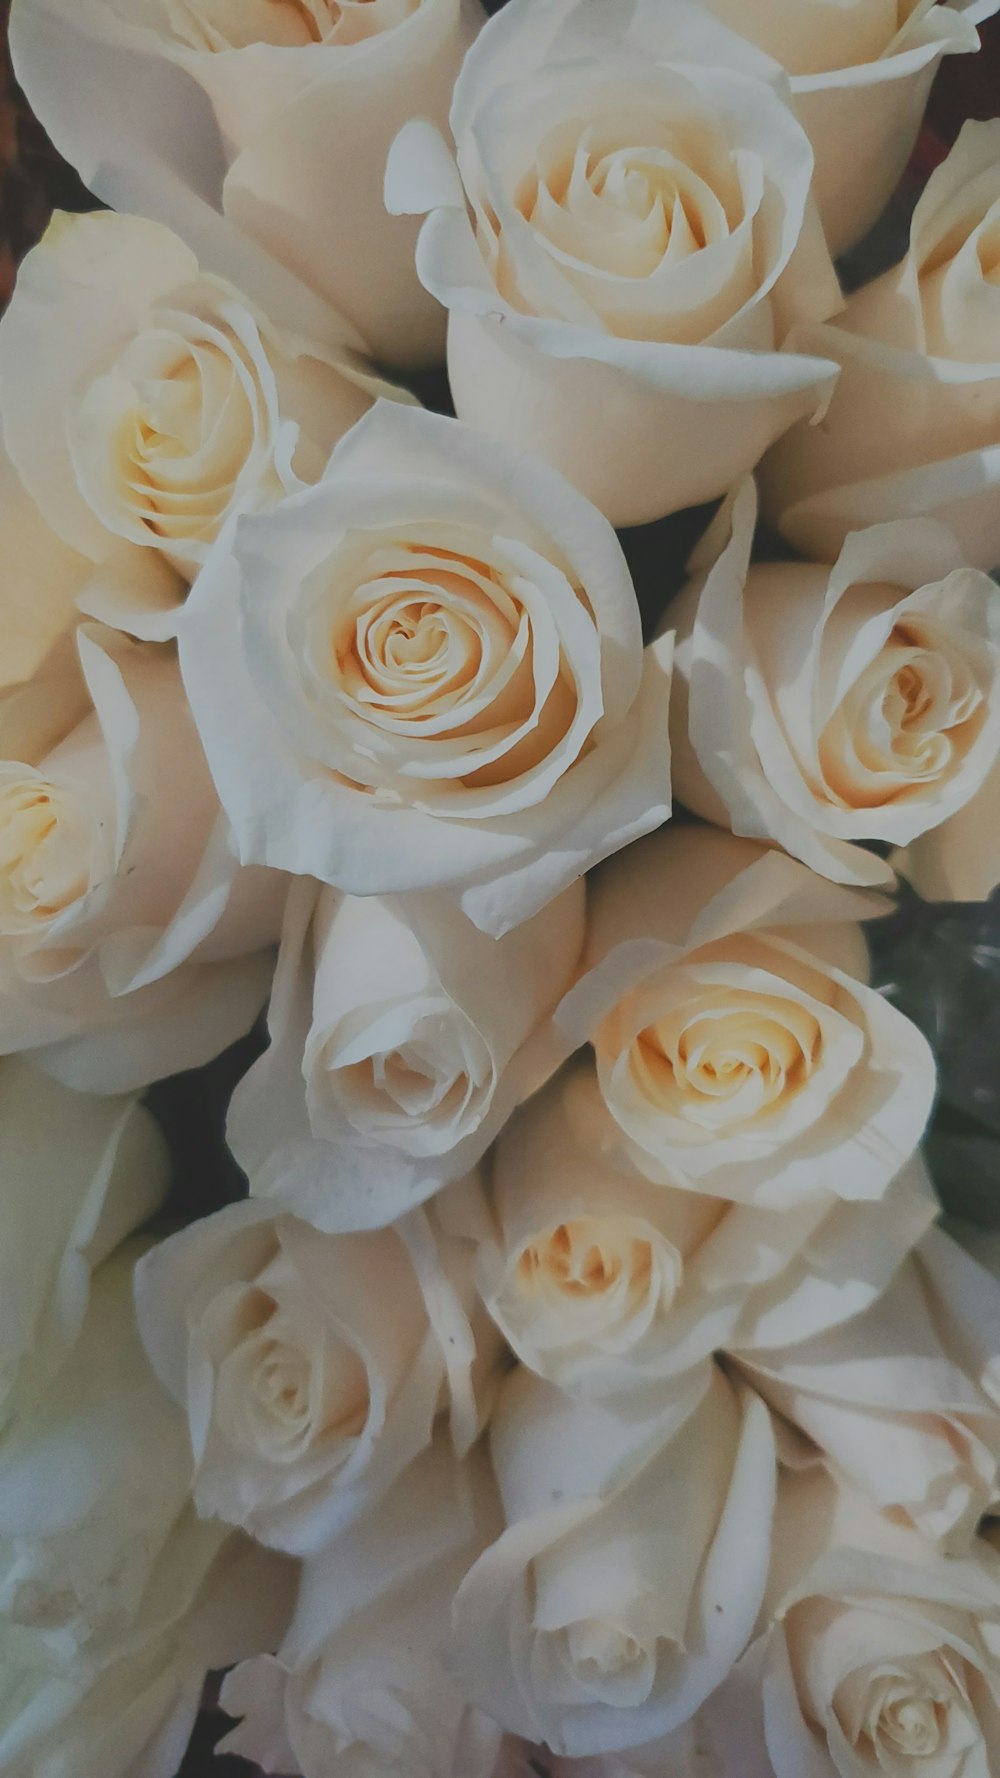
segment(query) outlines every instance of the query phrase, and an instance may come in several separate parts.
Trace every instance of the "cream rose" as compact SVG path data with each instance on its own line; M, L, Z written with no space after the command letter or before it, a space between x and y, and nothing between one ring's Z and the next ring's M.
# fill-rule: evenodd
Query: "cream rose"
M194 247L222 233L223 220L346 314L381 360L416 365L441 355L444 318L416 279L413 264L415 226L385 213L381 182L389 145L406 120L419 115L444 123L455 75L484 14L476 0L138 0L19 0L10 31L20 81L60 149L99 196L116 210L133 210L174 226Z
M166 1147L150 1114L131 1097L93 1097L71 1091L15 1056L0 1061L0 1425L39 1398L74 1349L87 1310L92 1275L125 1236L145 1222L160 1206L169 1184Z
M222 1707L243 1720L221 1745L273 1773L295 1771L307 1778L375 1778L500 1778L500 1729L480 1712L470 1709L441 1664L439 1651L448 1638L452 1601L465 1572L497 1530L497 1511L488 1463L481 1449L459 1466L447 1442L439 1437L351 1533L305 1563L295 1613L277 1656L249 1661L225 1677Z
M841 365L836 391L821 428L794 427L770 453L761 470L765 511L796 547L811 555L832 560L850 531L884 519L940 518L958 534L969 561L990 571L1000 564L1000 325L1000 120L967 123L945 162L931 176L913 215L908 254L896 268L854 294L834 324L795 331L796 349L821 352Z
M877 1778L989 1778L1000 1739L1000 1556L982 1539L966 1558L943 1558L918 1534L878 1513L862 1496L839 1489L821 1473L786 1475L780 1485L773 1543L776 1559L770 1587L769 1627L743 1660L743 1669L708 1708L726 1758L747 1778Z
M1000 882L1000 764L996 765L974 797L940 826L929 831L892 855L892 864L907 878L922 897L929 901L986 901Z
M524 1365L566 1391L588 1397L649 1397L688 1373L719 1347L746 1354L787 1342L793 1361L801 1343L873 1304L935 1215L935 1197L916 1157L877 1201L860 1203L812 1190L774 1211L646 1179L625 1157L621 1131L601 1099L592 1061L579 1063L514 1116L498 1141L494 1165L495 1238L482 1241L479 1264L480 1287L489 1312Z
M188 602L180 647L185 684L220 794L245 858L311 875L357 896L442 887L477 925L497 937L536 913L593 863L664 821L669 811L669 759L666 737L670 642L643 651L635 594L619 544L607 522L553 471L446 418L382 402L337 446L322 482L266 514L242 518L216 550Z
M199 1511L244 1527L263 1542L298 1553L314 1553L380 1497L429 1442L439 1407L447 1408L457 1449L467 1449L478 1431L479 1412L470 1377L476 1349L468 1317L472 1305L471 1246L414 1211L393 1229L353 1235L327 1235L256 1200L232 1205L162 1242L138 1272L137 1299L142 1334L158 1375L187 1410L195 1459L194 1501Z
M512 1732L543 1742L557 1754L605 1754L662 1736L689 1718L730 1669L752 1631L766 1577L774 1487L774 1448L765 1407L710 1366L698 1373L694 1386L645 1417L624 1418L599 1405L571 1400L520 1369L504 1385L493 1423L492 1451L508 1527L475 1564L456 1595L451 1663L466 1696Z
M117 1093L208 1060L249 1028L267 994L273 960L267 947L278 935L286 884L273 872L241 871L209 777L173 655L90 625L77 633L79 660L44 687L44 726L35 710L16 704L0 727L0 1030L0 1052L33 1051L46 1069L77 1088Z
M866 954L858 921L884 909L882 898L828 884L791 859L710 828L689 826L648 838L594 879L584 974L555 1015L570 1044L592 1043L601 1092L634 1164L651 1179L774 1210L830 1196L847 1202L877 1201L918 1146L934 1095L934 1065L920 1031L865 983Z
M500 941L489 938L439 895L410 896L399 900L345 897L301 879L291 892L269 1011L270 1048L239 1085L230 1107L228 1138L256 1193L275 1196L325 1229L381 1226L475 1166L515 1105L535 1091L562 1056L549 1016L572 980L584 939L584 887L580 881Z
M615 0L510 0L481 34L462 67L450 115L459 170L426 122L412 124L393 147L385 192L390 209L433 212L420 237L416 266L426 286L447 307L449 376L457 414L496 436L537 450L619 525L638 523L719 495L795 420L822 412L835 374L829 361L782 350L793 321L822 320L840 306L840 294L809 197L813 156L782 94L780 73L686 0L640 0L623 15Z
M230 512L271 502L318 477L335 442L387 387L365 371L350 349L350 332L331 315L327 340L310 343L273 323L230 282L202 272L193 253L169 229L137 217L102 214L58 216L21 268L13 298L0 326L0 417L13 463L50 527L84 557L101 564L121 541L159 552L182 578L140 583L123 594L90 585L85 600L91 613L145 636L159 638L175 628L183 595Z
M903 173L917 137L933 79L945 55L977 50L980 41L974 25L997 12L997 0L951 0L945 5L928 0L702 0L716 17L775 59L788 71L795 110L813 146L815 158L814 192L831 251L837 256L861 239L877 221Z
M905 846L973 800L1000 758L1000 587L986 574L965 565L959 543L944 527L929 520L896 521L851 534L833 567L796 562L750 563L757 504L752 483L746 483L697 557L698 573L668 611L676 637L677 679L670 713L674 791L691 809L744 835L776 842L816 871L841 883L870 884L892 881L891 867L856 843L871 839Z

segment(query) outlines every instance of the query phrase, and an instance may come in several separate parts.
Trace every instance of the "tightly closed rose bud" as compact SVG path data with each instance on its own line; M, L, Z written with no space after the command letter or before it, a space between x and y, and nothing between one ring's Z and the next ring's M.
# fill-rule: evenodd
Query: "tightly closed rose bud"
M841 298L810 197L812 151L781 93L781 73L687 0L639 0L623 14L616 0L509 0L470 50L457 83L450 119L459 170L425 122L411 125L392 148L385 193L391 209L433 212L420 237L416 262L421 278L449 311L448 353L451 390L459 417L548 458L618 525L643 522L723 493L796 418L817 416L830 393L832 365L782 350L792 322L826 319Z
M795 331L796 349L821 352L841 365L840 376L824 425L811 431L796 425L768 455L761 474L764 510L799 550L832 560L850 531L883 520L934 516L944 521L957 533L969 561L989 571L1000 565L1000 212L1000 119L967 123L945 162L934 171L913 213L908 254L897 267L855 293L835 323Z
M332 1771L367 1778L516 1778L501 1757L501 1731L486 1715L469 1707L441 1664L440 1652L448 1637L453 1597L467 1570L497 1529L498 1510L487 1458L481 1447L460 1465L441 1435L350 1533L304 1564L297 1606L279 1653L247 1662L225 1677L221 1702L229 1714L245 1719L221 1744L271 1773L298 1771L305 1778L326 1778Z
M447 1236L417 1210L395 1228L349 1236L327 1235L253 1200L232 1205L166 1240L149 1256L136 1281L142 1334L159 1375L188 1412L195 1462L194 1500L200 1512L244 1527L260 1540L295 1553L313 1553L381 1496L428 1443L439 1407L448 1409L455 1446L464 1451L477 1436L479 1412L469 1375L477 1351L467 1315L472 1307L471 1248L460 1238Z
M413 268L415 227L385 213L381 184L388 147L404 122L417 115L444 123L455 75L484 14L476 0L210 0L75 0L19 0L10 31L20 81L57 145L106 204L170 223L193 245L223 235L223 218L346 314L381 360L415 365L440 356L444 331L439 309L421 288Z
M229 282L203 273L191 251L168 229L136 217L98 214L57 218L21 268L14 296L0 327L0 419L15 468L50 526L83 556L99 564L124 543L159 552L184 578L136 584L132 597L89 587L89 610L140 635L159 638L174 629L185 590L231 511L267 504L320 475L331 447L386 386L364 371L349 349L350 333L331 315L329 340L310 343L273 324Z
M799 1344L874 1304L935 1214L937 1204L916 1156L876 1202L847 1202L832 1193L818 1194L811 1179L800 1199L774 1210L731 1202L684 1186L645 1178L626 1158L622 1133L601 1098L591 1061L553 1083L510 1121L498 1142L494 1167L495 1236L482 1242L479 1266L481 1290L488 1309L523 1364L570 1393L591 1397L652 1396L721 1347L754 1360L755 1349L787 1345L790 1363Z
M1000 589L989 576L966 565L956 537L932 520L886 523L850 535L833 567L794 562L750 564L757 500L748 482L695 560L704 567L668 612L677 636L677 677L671 712L673 788L689 808L744 835L776 842L813 869L839 882L870 884L892 881L891 867L854 842L868 839L906 845L976 797L1000 755Z
M16 704L0 732L5 757L0 758L0 1050L35 1050L46 1069L85 1091L120 1092L210 1059L249 1028L267 991L286 886L275 873L240 870L209 776L173 654L85 625L78 633L79 665L66 664L42 699L47 734L32 709Z
M185 683L215 779L245 860L267 861L361 896L441 887L482 930L498 936L535 914L596 861L660 824L669 813L669 752L666 741L671 641L643 651L637 602L621 548L606 520L552 470L457 423L398 403L379 403L336 448L322 482L264 515L242 518L218 547L189 600L180 646Z
M766 1408L709 1366L691 1390L646 1416L618 1417L605 1407L571 1400L522 1371L515 1372L502 1391L491 1434L493 1457L508 1527L477 1561L457 1594L450 1662L466 1695L511 1730L571 1756L611 1752L662 1736L686 1721L727 1673L751 1634L765 1584L774 1492L774 1448Z
M341 896L303 879L291 891L269 1012L270 1048L241 1083L230 1106L228 1137L257 1194L271 1195L325 1229L382 1226L477 1163L517 1102L534 1092L561 1059L562 1045L550 1022L553 1009L571 982L583 943L585 893L581 881L501 940L490 939L441 896L409 896L399 901Z
M594 879L584 974L555 1016L570 1043L592 1043L601 1091L634 1164L651 1180L699 1189L762 1209L781 1209L830 1195L848 1202L878 1200L919 1143L934 1095L934 1058L917 1028L865 983L866 955L858 921L885 909L880 897L828 884L794 860L712 829L690 826L648 838Z
M997 12L997 0L952 0L946 5L929 0L725 0L702 0L716 17L775 59L789 72L795 110L809 137L816 157L815 195L831 251L837 256L862 238L877 221L900 179L915 143L934 76L946 54L974 51L980 46L975 24Z

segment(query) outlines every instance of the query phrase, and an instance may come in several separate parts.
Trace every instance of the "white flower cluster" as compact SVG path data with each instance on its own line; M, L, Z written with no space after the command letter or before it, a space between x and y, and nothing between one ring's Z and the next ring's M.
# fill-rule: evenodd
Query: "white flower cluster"
M108 210L57 218L22 266L0 342L0 1778L174 1778L210 1671L222 1669L229 1747L268 1773L339 1778L988 1778L1000 1769L1000 1246L972 1230L944 1233L919 1147L935 1096L934 1057L919 1030L870 984L863 923L890 910L898 872L929 898L981 900L1000 878L1000 373L1000 121L968 123L920 196L902 263L845 299L833 263L877 222L908 161L941 58L973 50L1000 0L511 0L486 19L476 0L13 0L13 60L34 109ZM177 1228L163 1139L139 1096L152 1082L211 1061L268 1007L269 1043L233 1094L227 1135L250 1195ZM682 591L647 622L616 530L712 502ZM664 589L682 568L669 524L649 534ZM415 399L446 355L452 418Z

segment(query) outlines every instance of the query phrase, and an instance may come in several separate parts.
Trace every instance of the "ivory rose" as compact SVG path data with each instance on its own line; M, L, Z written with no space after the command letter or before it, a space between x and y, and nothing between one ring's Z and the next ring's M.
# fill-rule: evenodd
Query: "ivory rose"
M448 371L457 414L495 436L536 449L620 526L649 520L723 493L794 420L822 412L836 374L829 361L782 350L793 322L823 320L840 305L840 294L810 196L812 152L787 103L781 72L687 0L640 0L623 11L616 0L509 0L470 49L455 89L450 120L458 167L425 121L412 123L392 147L385 198L394 211L431 212L417 247L417 272L448 311Z
M669 757L666 739L670 642L643 651L636 597L620 547L608 523L552 470L450 419L381 402L338 444L322 482L265 514L242 517L215 550L188 603L180 645L184 680L221 799L234 825L242 858L308 874L357 896L443 887L475 924L496 937L529 918L599 859L660 824L669 813Z
M841 365L836 391L822 426L811 431L797 424L771 451L762 468L763 509L796 547L811 555L832 560L850 531L886 519L940 518L957 533L969 561L989 571L1000 563L1000 347L1000 120L967 123L946 160L931 176L913 213L908 254L899 265L854 294L834 324L796 329L796 350L821 352Z
M512 1732L543 1742L557 1754L604 1754L655 1739L687 1720L729 1670L751 1633L766 1579L775 1469L772 1435L764 1405L709 1366L686 1392L645 1417L623 1418L596 1404L574 1401L522 1370L515 1371L502 1390L491 1433L493 1458L508 1527L477 1561L457 1593L450 1660L465 1694Z
M310 343L273 323L229 281L202 272L192 251L169 229L137 217L97 213L72 217L59 214L21 267L14 295L0 326L0 417L8 450L25 487L52 529L84 557L99 565L124 542L158 552L176 571L119 591L89 587L84 601L92 613L146 637L160 638L175 628L184 592L230 512L270 502L318 477L333 445L386 386L365 371L351 348L350 330L331 316L328 339Z
M516 1103L532 1093L562 1057L549 1016L572 979L584 937L584 887L580 881L500 941L486 936L440 895L392 899L343 897L301 878L291 891L269 1012L270 1048L239 1085L230 1108L228 1138L256 1193L274 1195L324 1228L341 1230L385 1224L476 1164Z
M249 1028L266 995L273 962L266 946L278 936L286 883L273 872L241 871L208 774L173 654L85 625L77 632L78 664L68 661L45 689L41 712L16 704L0 734L0 1053L31 1050L47 1070L79 1089L122 1092L210 1059Z
M841 883L870 884L892 881L891 867L856 842L873 839L906 846L973 800L1000 758L1000 588L988 575L965 565L956 537L931 520L895 521L851 534L833 567L797 562L751 563L756 507L753 483L747 482L695 563L701 568L668 612L676 636L677 680L670 714L674 790L690 808L738 833L775 842L817 871Z
M875 1202L852 1202L811 1189L778 1210L746 1205L642 1176L623 1153L622 1133L601 1098L593 1064L589 1059L558 1079L513 1117L498 1142L493 1175L496 1238L483 1240L479 1264L480 1286L488 1309L523 1364L564 1390L587 1397L650 1396L689 1372L719 1347L768 1363L774 1345L787 1344L786 1360L797 1362L798 1345L874 1304L935 1214L935 1199L917 1156Z
M718 19L775 59L788 71L795 110L812 144L816 160L814 191L831 251L836 257L861 239L881 216L906 166L918 134L931 86L944 56L976 50L980 41L974 25L997 12L997 0L950 0L944 5L928 0L702 0Z
M414 1211L393 1229L353 1235L326 1235L263 1202L236 1203L170 1237L149 1255L137 1278L137 1301L143 1338L159 1376L187 1411L195 1462L194 1498L198 1511L244 1527L262 1542L297 1553L314 1553L379 1498L428 1444L438 1409L447 1409L456 1448L464 1451L477 1435L479 1412L470 1375L476 1349L467 1314L472 1302L470 1245L430 1224L424 1211Z
M66 1088L15 1056L0 1060L0 1425L41 1396L73 1349L87 1311L92 1276L122 1239L157 1211L166 1193L168 1178L166 1147L150 1114L131 1097L91 1097Z
M10 31L20 82L60 149L104 202L169 223L188 239L220 232L220 215L347 315L381 360L414 365L439 356L443 343L443 318L417 282L413 267L414 225L386 214L382 199L382 176L389 144L402 125L415 114L445 121L454 78L483 15L477 0L263 0L236 5L221 0L19 0Z
M773 1542L776 1560L769 1590L768 1627L741 1664L741 1670L708 1709L725 1755L744 1778L931 1778L989 1778L1000 1739L1000 1555L981 1539L966 1558L943 1558L917 1533L877 1512L867 1501L817 1472L782 1475Z
M441 1664L440 1649L448 1638L452 1600L465 1572L497 1529L495 1495L482 1449L459 1466L447 1442L439 1437L351 1533L305 1563L295 1613L276 1657L260 1656L226 1675L221 1702L229 1714L244 1718L222 1745L271 1773L299 1772L306 1778L374 1778L501 1778L499 1728L480 1712L470 1709Z
M570 1044L592 1043L602 1095L634 1164L651 1180L704 1191L764 1210L785 1209L830 1197L853 1203L877 1201L916 1149L932 1104L935 1083L932 1054L916 1027L865 984L866 952L858 921L883 910L882 898L829 884L784 855L709 828L688 826L648 838L594 879L584 974L555 1015Z
M1000 882L1000 763L989 774L979 791L942 825L925 833L893 855L892 863L907 878L922 897L929 901L986 901Z

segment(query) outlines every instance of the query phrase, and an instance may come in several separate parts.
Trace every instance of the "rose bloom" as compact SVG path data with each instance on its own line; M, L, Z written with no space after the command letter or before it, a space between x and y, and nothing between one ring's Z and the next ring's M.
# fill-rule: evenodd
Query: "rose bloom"
M479 1273L483 1301L522 1363L567 1392L593 1398L651 1397L722 1347L747 1356L749 1362L796 1361L798 1346L874 1304L935 1214L935 1199L917 1156L876 1201L856 1202L810 1190L780 1209L758 1208L644 1177L623 1153L623 1135L602 1100L592 1060L580 1061L513 1117L496 1145L493 1186L496 1233L481 1242Z
M758 1778L990 1778L1000 1740L1000 1555L982 1538L965 1558L942 1558L919 1534L877 1512L864 1498L815 1473L782 1475L773 1538L775 1557L766 1616L769 1625L707 1711L729 1771Z
M252 1199L231 1205L169 1238L152 1252L137 1275L137 1302L142 1335L158 1375L187 1411L195 1461L194 1500L199 1511L244 1527L259 1540L298 1554L315 1552L382 1495L429 1442L439 1407L447 1411L456 1448L464 1452L478 1434L479 1412L470 1375L477 1350L468 1317L472 1305L471 1244L431 1223L423 1211L413 1211L393 1229L353 1235L328 1235Z
M821 874L841 883L869 884L892 881L891 867L855 842L872 839L905 846L973 800L1000 758L1000 589L988 575L965 565L957 539L931 520L895 521L851 534L833 567L800 562L750 563L756 511L753 483L748 481L696 560L704 568L670 607L668 621L676 633L677 672L671 710L672 773L675 792L692 810L741 834L776 842Z
M299 1772L306 1778L418 1778L505 1778L500 1728L480 1712L469 1708L441 1663L439 1651L448 1638L453 1597L465 1573L497 1528L497 1507L487 1459L481 1448L459 1466L447 1441L439 1437L350 1533L304 1564L296 1610L277 1655L251 1659L225 1677L222 1708L243 1720L220 1746L273 1773Z
M491 1432L492 1453L508 1527L475 1563L456 1596L450 1661L465 1695L508 1729L568 1755L608 1753L665 1735L689 1718L729 1671L750 1635L764 1593L774 1492L775 1457L768 1415L762 1403L709 1364L686 1390L644 1414L618 1416L603 1405L576 1401L518 1369L502 1388Z
M770 453L762 468L763 509L795 546L808 554L831 561L850 531L881 520L936 516L957 533L968 560L989 571L1000 564L1000 259L1000 120L967 123L945 162L932 175L913 214L908 254L899 265L854 294L834 324L795 330L796 350L822 352L842 367L832 402L821 428L794 427Z
M48 1387L74 1348L87 1311L92 1275L124 1238L154 1215L167 1193L169 1174L165 1143L151 1115L132 1097L97 1097L74 1092L15 1056L0 1061L0 1374L0 1428Z
M850 1203L877 1201L917 1147L934 1095L934 1063L917 1028L866 984L867 955L858 921L885 909L881 897L828 884L786 856L709 828L688 826L650 837L593 879L584 974L555 1015L570 1044L592 1044L599 1087L632 1162L650 1179L773 1211L832 1196Z
M320 484L265 514L242 517L218 546L188 602L180 643L185 684L223 804L232 820L244 861L269 862L361 896L442 887L480 928L497 937L537 912L595 862L661 823L669 813L669 755L666 743L670 640L643 652L637 601L620 546L606 520L552 470L447 418L381 402L340 443Z
M271 502L319 476L332 446L387 386L366 372L350 349L350 331L331 314L327 339L310 343L272 322L229 281L202 272L194 255L171 230L138 217L100 214L57 217L21 267L14 295L0 326L0 418L13 464L50 527L82 556L99 565L124 542L158 552L178 573L145 578L126 591L89 589L88 610L137 634L158 639L174 630L183 596L230 512Z
M106 204L168 222L195 246L232 227L346 314L381 360L416 365L441 355L444 321L412 268L416 226L385 213L381 181L389 146L401 126L416 114L444 123L455 75L484 14L476 0L242 0L21 0L11 21L11 44L21 83L56 144Z
M270 1047L240 1084L230 1107L227 1136L257 1195L273 1195L325 1229L363 1228L390 1222L477 1163L517 1102L530 1096L562 1057L550 1015L573 978L584 938L584 885L578 881L535 916L499 940L491 939L439 894L394 899L345 897L300 878L291 890L269 1011Z
M118 1093L209 1060L248 1029L266 996L273 962L267 947L278 935L286 885L274 872L241 871L210 780L173 655L92 625L77 632L75 654L38 687L31 683L0 719L0 1051L35 1051L42 1065L75 1088Z
M390 209L433 212L418 241L417 268L426 286L447 309L449 378L457 413L491 434L529 446L561 470L619 526L649 520L723 493L795 419L817 417L829 396L833 366L821 357L782 350L793 322L823 320L840 306L840 294L810 196L812 151L783 96L781 73L688 0L640 0L623 11L615 0L511 0L484 29L462 67L450 115L458 168L425 122L411 124L392 149L385 192Z
M702 0L716 17L782 64L789 74L795 110L809 137L816 157L814 192L832 254L839 255L866 235L885 209L908 162L919 131L932 82L945 55L977 50L980 41L974 25L996 13L999 0L951 0L945 5L928 0Z

